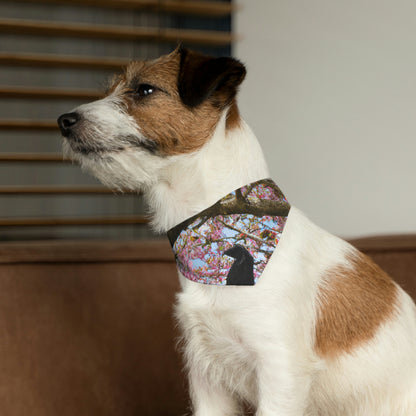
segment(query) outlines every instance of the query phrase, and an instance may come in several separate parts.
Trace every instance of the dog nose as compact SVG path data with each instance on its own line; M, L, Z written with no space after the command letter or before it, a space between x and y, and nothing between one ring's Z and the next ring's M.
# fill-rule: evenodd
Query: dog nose
M78 113L74 112L70 113L66 113L60 116L57 121L63 136L68 136L71 131L72 127L79 121L80 117Z

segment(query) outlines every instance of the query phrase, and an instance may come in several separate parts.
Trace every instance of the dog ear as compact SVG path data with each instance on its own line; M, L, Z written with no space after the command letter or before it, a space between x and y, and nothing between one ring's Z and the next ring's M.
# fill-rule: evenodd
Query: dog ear
M230 104L237 92L237 88L244 78L246 73L246 69L242 63L235 59L227 57L215 58L185 49L180 49L180 65L178 81L178 88L179 94L184 104L190 107L196 107L207 99L212 97L214 104L223 108Z

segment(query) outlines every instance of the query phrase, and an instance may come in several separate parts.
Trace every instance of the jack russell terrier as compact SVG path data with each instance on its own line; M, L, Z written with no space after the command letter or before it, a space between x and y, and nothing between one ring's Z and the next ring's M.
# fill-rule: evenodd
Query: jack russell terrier
M211 57L178 47L174 52L155 60L132 62L121 76L115 77L104 99L81 106L59 117L58 122L64 138L64 152L109 187L143 192L151 213L151 223L157 232L167 232L177 260L181 291L177 296L176 315L183 334L183 347L194 416L230 416L240 414L247 403L261 416L416 416L416 308L411 298L376 265L346 242L320 229L289 203L269 175L263 154L254 134L240 117L236 102L236 93L245 76L245 67L236 59Z

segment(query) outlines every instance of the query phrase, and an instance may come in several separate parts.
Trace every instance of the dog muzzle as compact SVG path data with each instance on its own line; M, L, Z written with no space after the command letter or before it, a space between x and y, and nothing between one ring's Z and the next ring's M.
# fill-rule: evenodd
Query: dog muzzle
M290 208L288 201L274 182L270 179L263 179L235 190L221 199L209 208L170 229L167 234L173 249L179 271L188 279L195 282L214 285L255 285L262 274L282 235Z

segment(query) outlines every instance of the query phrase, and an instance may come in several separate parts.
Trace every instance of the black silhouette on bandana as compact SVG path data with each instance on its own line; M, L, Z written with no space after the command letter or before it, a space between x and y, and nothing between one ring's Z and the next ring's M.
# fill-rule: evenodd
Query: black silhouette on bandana
M228 273L226 281L226 285L254 285L254 276L253 272L254 260L252 256L246 248L240 245L236 245L231 248L225 251L224 254L231 257L235 259Z

